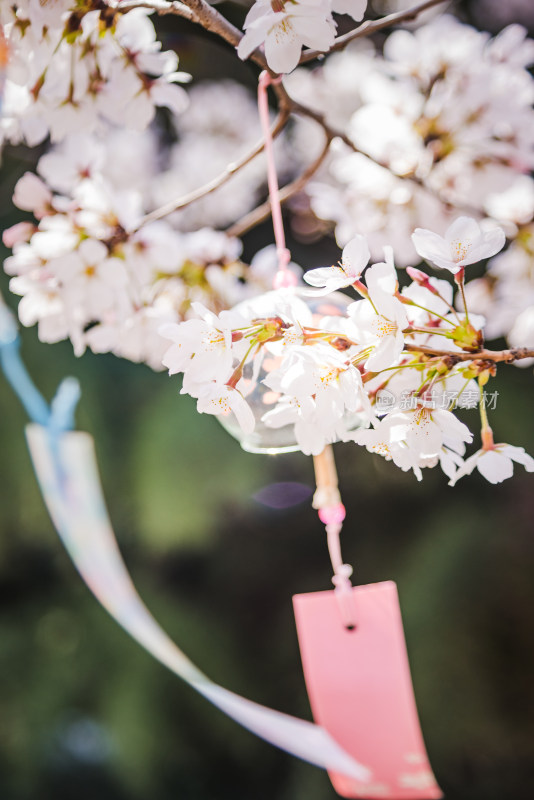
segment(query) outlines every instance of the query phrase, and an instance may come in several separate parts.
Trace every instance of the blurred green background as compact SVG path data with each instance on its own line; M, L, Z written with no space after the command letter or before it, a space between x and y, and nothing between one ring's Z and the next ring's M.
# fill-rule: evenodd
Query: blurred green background
M142 597L166 630L212 679L255 700L293 714L310 717L291 608L291 594L330 588L330 571L323 530L310 506L312 462L300 454L272 457L245 454L212 417L196 415L192 399L178 395L177 381L109 356L74 358L70 344L42 345L30 329L23 332L23 353L31 372L48 399L65 374L80 378L83 393L76 422L95 436L105 491L120 547ZM333 800L336 796L325 773L270 747L223 716L136 645L96 603L75 572L52 527L37 490L23 436L24 414L5 382L0 380L0 439L2 443L0 507L0 798L8 800L226 800ZM336 446L342 493L349 514L343 537L345 559L354 565L356 583L393 579L398 584L415 690L426 742L437 777L449 800L530 800L534 793L534 646L532 632L534 597L533 479L519 467L514 479L499 487L488 486L478 474L450 489L439 471L426 471L423 483L353 446ZM502 367L492 388L500 392L492 421L498 439L534 450L533 371ZM236 70L253 80L251 71L238 66L224 48L173 19L162 31L183 55L182 66L202 78L220 70L235 77ZM0 228L20 219L9 203L15 179L38 157L35 151L7 150L0 177ZM279 511L253 499L261 489L281 480L302 483L303 502ZM310 254L294 245L296 261L312 265L331 260L328 249ZM247 257L271 238L266 225L245 240ZM475 410L464 417L476 429ZM7 278L2 274L0 287L7 298Z

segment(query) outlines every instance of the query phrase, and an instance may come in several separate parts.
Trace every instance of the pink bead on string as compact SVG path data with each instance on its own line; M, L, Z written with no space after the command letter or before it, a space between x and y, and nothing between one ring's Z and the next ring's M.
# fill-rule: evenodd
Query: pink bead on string
M278 183L273 148L273 141L270 128L269 111L267 89L269 85L281 82L281 77L273 78L266 70L259 75L258 92L258 106L261 125L264 139L267 162L267 173L269 194L278 261L278 270L273 282L274 289L293 287L297 284L297 278L288 268L291 258L290 252L286 247Z
M346 515L346 511L344 506L341 502L333 506L318 509L318 515L321 521L324 525L335 524L341 524L344 520Z

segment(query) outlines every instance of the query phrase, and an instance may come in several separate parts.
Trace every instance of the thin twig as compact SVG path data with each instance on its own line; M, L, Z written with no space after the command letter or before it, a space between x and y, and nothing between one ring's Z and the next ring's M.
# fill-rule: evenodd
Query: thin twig
M167 0L117 0L107 4L112 6L118 11L125 13L138 8L142 8L155 11L159 15L176 15L193 21L193 11L181 2L167 2Z
M343 35L336 38L332 47L327 51L328 53L343 49L348 44L356 39L369 36L381 30L399 23L413 20L424 11L449 0L426 0L426 1L403 11L395 12L377 20L369 20L364 22L356 28ZM326 55L327 53L312 49L304 50L299 61L300 64L306 63L319 57Z
M167 0L124 0L120 3L114 2L113 7L128 11L136 7L152 8L159 14L177 14L186 18L222 38L233 47L237 47L243 36L242 32L233 25L219 12L204 0L183 0L183 2L167 2ZM272 84L272 89L277 98L280 116L283 120L282 128L291 114L307 117L313 120L322 127L329 141L337 137L355 152L361 152L345 133L334 129L327 121L324 115L293 99L288 93L282 83ZM263 143L248 156L230 167L217 178L197 190L150 213L143 218L135 230L148 223L184 207L217 189L259 152L263 149ZM340 49L349 37L355 38L372 33L402 20L414 18L421 12L445 0L426 0L428 1L405 11L395 13L374 22L365 23L356 30L338 39L333 49ZM266 62L264 54L258 49L251 54L250 59L262 69L266 69L273 75ZM434 194L423 182L416 178L397 176L401 179L410 181ZM371 160L392 172L390 166L368 156ZM312 51L305 51L303 60L310 60Z
M153 10L160 15L176 15L186 18L199 25L206 30L217 35L234 47L237 47L244 34L224 17L220 12L203 0L184 0L180 2L169 0L106 0L107 4L117 10L127 12L135 8L144 8ZM268 68L264 56L259 50L255 50L249 57L264 69Z
M327 122L324 114L308 107L290 97L286 92L288 103L291 113L311 119L318 123L323 129L327 137L331 140L338 138L345 143L348 147L357 152L360 152L346 134L334 128Z
M333 128L326 120L324 115L294 100L287 94L287 104L291 113L312 119L320 125L330 139L338 138L355 153L362 155L378 166L386 170L397 179L406 182L412 186L423 190L437 199L446 206L480 218L483 212L481 208L465 203L454 203L446 198L438 191L428 186L425 181L415 175L401 175L395 172L389 164L373 156L357 147L347 134Z
M136 232L147 224L158 220L193 203L211 193L223 185L235 174L254 159L264 148L263 138L253 149L248 152L239 160L229 164L223 172L206 184L180 198L171 201L154 210L143 217L134 228L129 230L130 234ZM275 139L285 126L289 118L289 112L284 110L279 113L271 130L271 136Z
M435 349L431 347L406 343L404 349L409 352L419 353L433 357L437 357L448 358L455 362L466 361L485 361L495 363L503 362L508 363L527 358L534 358L534 349L530 349L525 347L508 349L499 351L495 351L484 349L474 352L466 352L450 351Z
M186 0L182 3L165 2L165 0L124 0L124 10L131 10L137 2L137 7L153 8L157 13L182 15L180 10L184 5L190 13L189 19L209 31L217 35L236 48L244 34L204 0ZM158 220L194 202L219 188L263 150L265 142L261 141L254 149L237 162L230 164L223 173L205 185L185 196L170 202L146 215L131 232L135 232L148 223ZM290 115L293 102L281 84L271 86L277 97L279 108L279 115L272 129L273 139L285 127ZM263 69L267 69L272 74L262 53L256 49L249 58Z
M219 12L213 7L203 0L183 0L184 4L192 11L194 21L199 24L205 29L218 35L234 47L237 47L243 37L243 33L231 23ZM252 53L251 58L263 68L267 68L267 64L263 55L257 50Z
M279 190L279 197L281 203L285 202L303 189L309 180L319 168L327 156L331 143L331 139L327 137L324 147L317 159L310 164L303 173L294 180ZM228 236L232 236L239 237L263 221L270 215L271 206L269 199L262 204L247 214L231 226L226 232Z

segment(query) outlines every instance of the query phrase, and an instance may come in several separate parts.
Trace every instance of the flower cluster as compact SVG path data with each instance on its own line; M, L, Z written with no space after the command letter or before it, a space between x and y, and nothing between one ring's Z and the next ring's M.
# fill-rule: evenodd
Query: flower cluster
M392 461L404 471L412 470L420 480L423 468L439 464L453 483L476 466L490 481L498 482L508 475L512 458L534 472L534 461L520 448L493 444L486 425L483 451L464 462L465 447L474 438L466 425L458 420L452 409L473 404L463 398L482 391L488 376L488 363L454 358L456 353L475 352L481 347L483 319L454 310L452 284L411 269L412 284L400 290L391 250L386 251L385 260L368 267L370 255L365 237L357 236L345 246L339 265L309 271L304 279L315 288L278 289L217 315L196 304L198 318L162 327L161 334L172 342L162 361L171 374L183 373L182 391L197 399L198 412L226 416L233 415L244 437L251 434L257 424L273 429L288 428L302 453L317 455L332 441L352 441ZM502 230L485 231L471 218L459 218L442 238L422 228L413 233L413 242L420 255L457 275L466 265L495 254L505 242ZM380 402L385 390L391 398L410 397L410 406ZM336 290L352 287L360 297L352 303Z
M78 356L88 347L96 352L109 352L160 369L164 343L156 332L162 323L187 318L192 302L199 301L217 312L271 286L277 259L269 248L257 256L249 267L240 260L241 242L216 230L252 208L266 177L264 160L260 157L235 176L228 187L160 220L144 224L144 215L198 187L199 181L215 179L226 164L251 148L260 137L256 104L247 90L230 80L219 84L200 82L191 91L187 114L171 117L174 136L165 138L155 125L143 132L101 124L99 133L70 134L41 157L36 168L39 176L27 172L16 185L13 201L20 209L34 213L37 223L23 222L3 232L4 243L14 251L4 263L4 270L13 277L9 288L22 297L18 314L23 325L38 324L39 339L48 343L70 337ZM276 152L282 165L288 163L283 135Z
M264 46L265 57L270 68L276 73L289 73L298 65L303 45L326 53L334 43L336 28L333 13L350 15L356 22L362 19L367 6L367 0L257 0L249 12L244 23L245 34L238 47L238 55L245 60L258 46Z
M15 186L14 203L20 208L34 213L38 223L22 222L3 232L4 243L13 248L13 254L4 263L4 269L12 278L9 288L21 297L18 314L23 325L38 324L39 339L48 343L70 338L78 356L88 347L96 352L108 352L161 369L161 358L165 344L157 332L163 322L177 321L188 316L192 302L200 301L214 310L225 308L252 294L264 291L270 284L277 263L273 253L260 253L249 269L240 260L241 242L209 227L181 233L167 220L155 221L138 228L156 165L156 139L141 133L109 130L105 141L84 135L72 135L40 159L38 166L40 177L27 172Z
M492 481L506 478L515 459L530 469L533 462L517 448L494 443L487 419L484 387L496 368L475 356L483 350L483 337L505 335L514 347L534 345L534 153L534 81L527 68L534 60L534 45L519 26L510 26L494 39L447 15L413 31L398 30L387 37L381 54L368 42L355 44L314 70L298 69L284 81L288 106L300 118L276 143L279 173L294 179L296 163L308 172L285 189L286 198L308 186L293 202L295 233L311 239L333 225L343 252L339 265L308 271L306 287L269 292L278 260L273 250L260 252L248 268L241 260L241 241L216 229L246 230L263 218L263 209L247 214L265 193L265 164L253 146L259 138L256 105L246 90L230 81L199 85L184 94L174 52L162 52L147 10L96 0L19 0L0 6L0 89L3 93L0 141L38 143L49 137L53 145L15 187L14 204L36 216L3 232L4 243L14 249L5 265L24 325L38 324L39 337L48 343L69 337L78 355L88 347L184 374L183 390L197 399L199 411L222 415L234 430L316 455L328 442L351 439L421 477L421 469L439 463L453 482L476 467ZM243 58L262 46L271 71L292 72L304 47L325 52L335 43L335 13L362 19L366 0L256 0L248 15L238 53ZM470 431L453 415L453 407L472 407L481 398L483 449L463 462ZM424 259L452 275L460 291L454 299L452 284L409 266ZM490 258L487 275L464 284L466 267ZM157 105L169 106L165 129L151 124ZM412 283L400 289L392 252L398 266L406 267ZM338 290L356 291L353 303Z
M142 130L153 120L156 106L165 106L179 114L187 105L186 93L177 83L190 77L177 71L178 59L173 51L162 52L147 10L138 8L125 15L97 0L18 0L0 4L0 21L9 51L0 124L0 141L16 142L23 141L32 146L41 142L49 135L53 141L59 141L68 133L93 131L104 121Z
M416 225L441 232L451 223L450 208L471 208L496 219L513 239L515 225L532 221L534 184L527 174L534 166L534 80L527 68L534 60L534 44L519 25L509 26L494 39L449 16L440 16L413 32L397 30L386 39L382 55L368 43L355 43L343 53L331 55L323 70L299 69L285 82L292 94L331 119L353 144L355 151L341 145L334 150L326 168L308 187L312 209L319 218L335 222L338 242L343 246L356 232L367 234L373 255L378 258L387 240L394 245L398 264L404 266L414 262L416 254L408 236ZM304 130L302 148L305 152L307 134Z
M307 189L313 211L322 220L334 221L337 239L343 246L356 232L366 234L373 257L379 258L385 243L393 244L399 266L412 264L417 255L409 234L416 226L444 232L451 222L451 209L470 207L496 221L504 228L511 245L489 262L486 276L468 282L465 291L471 308L487 318L485 333L489 339L505 336L511 346L534 347L534 181L530 173L534 164L534 81L527 68L534 60L534 44L519 25L510 26L494 39L451 17L439 17L414 32L396 31L387 38L382 56L367 42L330 57L323 70L298 70L287 79L287 87L303 102L309 103L349 136L358 153L340 144L332 151L327 165ZM309 152L309 126L301 124L296 141L303 154ZM313 218L307 217L306 230L313 230ZM530 365L533 361L525 359L517 365Z

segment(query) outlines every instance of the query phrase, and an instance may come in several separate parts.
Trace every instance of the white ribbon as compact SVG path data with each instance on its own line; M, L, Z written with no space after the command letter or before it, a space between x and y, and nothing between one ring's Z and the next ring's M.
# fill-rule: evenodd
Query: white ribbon
M25 429L31 456L44 499L55 526L78 571L95 596L120 625L152 655L234 720L257 735L291 754L324 768L363 781L370 780L371 772L342 749L323 727L260 705L232 692L213 682L198 669L172 641L157 623L139 597L121 557L104 502L96 461L92 437L88 433L70 432L52 436L46 428L37 424L31 424Z

